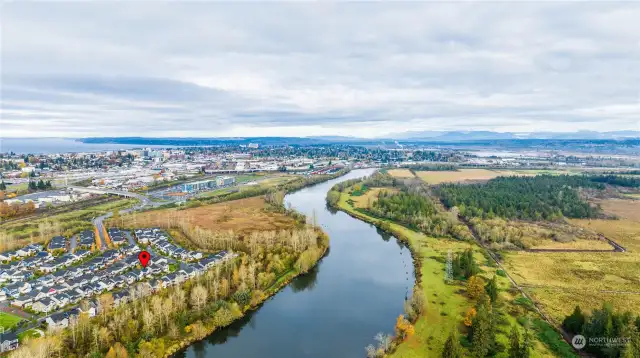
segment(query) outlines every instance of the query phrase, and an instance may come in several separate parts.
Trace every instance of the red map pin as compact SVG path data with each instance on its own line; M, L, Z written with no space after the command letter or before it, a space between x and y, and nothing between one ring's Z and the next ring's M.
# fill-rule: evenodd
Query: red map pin
M150 259L150 254L146 251L141 251L138 256L140 263L145 269Z

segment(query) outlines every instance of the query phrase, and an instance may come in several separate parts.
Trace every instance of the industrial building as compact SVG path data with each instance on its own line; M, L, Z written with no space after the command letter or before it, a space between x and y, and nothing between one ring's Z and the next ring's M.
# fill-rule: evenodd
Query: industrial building
M214 179L210 179L198 181L197 182L185 183L180 186L180 190L185 193L190 193L208 190L218 187L223 187L235 184L235 177L227 176L219 176Z
M235 182L235 177L225 176L220 176L216 178L216 182L217 186L221 187L224 186L233 185Z
M216 180L210 179L209 180L205 180L194 182L182 184L182 188L181 188L183 192L194 192L198 191L207 190L215 187L216 185Z

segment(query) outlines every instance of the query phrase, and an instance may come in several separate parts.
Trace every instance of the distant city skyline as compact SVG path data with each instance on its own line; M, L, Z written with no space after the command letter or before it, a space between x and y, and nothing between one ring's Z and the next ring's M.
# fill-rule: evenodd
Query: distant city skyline
M1 137L100 137L123 136L162 137L341 136L372 138L409 131L554 132L640 130L640 3L547 2L525 3L282 3L70 2L3 3L1 15L0 128Z

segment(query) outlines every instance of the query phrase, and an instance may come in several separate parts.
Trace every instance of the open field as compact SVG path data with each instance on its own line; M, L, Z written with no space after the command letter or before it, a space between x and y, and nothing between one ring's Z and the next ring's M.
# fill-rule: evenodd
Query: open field
M584 240L578 239L578 240L567 242L561 242L550 240L540 240L535 242L530 248L533 249L557 249L586 250L612 250L613 248L608 242L600 240Z
M416 173L419 178L429 184L435 184L455 182L486 180L492 179L501 176L530 176L537 175L537 171L511 170L499 170L477 169L462 169L458 171L420 171Z
M607 199L605 200L600 200L594 201L598 204L600 204L605 214L614 215L620 218L628 219L640 222L640 200Z
M377 200L377 196L380 191L397 192L400 190L393 188L370 188L365 194L358 196L351 196L351 200L353 200L355 208L369 208L370 204Z
M561 322L566 315L570 314L576 305L588 310L600 307L603 302L610 301L618 311L630 310L636 312L640 311L640 223L627 220L571 220L572 224L588 228L601 233L625 247L629 251L622 253L543 253L511 252L504 254L504 265L518 283L526 287L544 311L550 315L557 322Z
M398 178L413 178L415 177L413 173L408 169L392 169L387 171L391 176Z
M246 233L254 231L274 230L289 228L294 225L294 221L291 217L281 214L264 210L266 205L262 196L249 198L185 209L169 209L155 210L123 216L124 227L140 227L159 226L168 221L175 223L186 223L190 226L210 230L221 231L232 230L238 233Z
M9 329L13 327L19 322L22 320L20 317L3 312L0 312L0 326L4 329Z
M398 346L397 350L389 356L405 358L440 357L446 339L453 330L458 330L461 336L465 335L462 322L467 309L474 306L475 302L466 296L464 283L459 281L449 285L445 281L445 262L448 251L461 252L468 248L473 248L475 258L481 269L481 276L488 280L496 274L496 268L491 266L478 245L466 242L448 239L440 239L427 236L385 219L390 224L390 229L396 237L400 237L408 241L414 256L420 262L421 288L425 296L426 308L424 313L415 324L415 334ZM507 311L514 307L513 301L520 295L510 293L511 283L506 277L497 276L503 306ZM380 221L357 211L348 201L361 199L342 192L339 204L340 208L365 221L374 222ZM506 315L507 324L499 326L496 340L508 347L508 337L511 327L517 322L515 317ZM549 357L554 356L541 341L534 339L531 357ZM536 316L531 313L521 312L520 316L529 318L533 320ZM507 357L509 353L505 351L495 355L499 357Z
M31 217L0 224L0 251L11 250L11 249L24 246L30 243L44 242L53 236L58 235L62 235L69 236L80 231L88 229L93 229L92 218L114 210L119 210L133 205L139 201L132 199L121 199L68 212L44 217Z

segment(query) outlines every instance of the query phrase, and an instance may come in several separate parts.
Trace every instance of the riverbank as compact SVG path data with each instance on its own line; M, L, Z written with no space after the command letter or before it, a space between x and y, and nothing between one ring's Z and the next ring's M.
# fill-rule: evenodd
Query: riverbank
M500 290L500 310L506 312L517 306L512 303L522 299L513 290L508 279L497 274L497 269L486 255L483 249L474 243L445 238L431 237L407 228L390 220L375 218L364 213L351 204L355 202L347 190L342 192L334 207L357 219L367 222L393 235L399 240L406 243L412 255L417 278L414 289L422 291L427 303L424 312L414 323L416 333L403 342L399 342L387 356L409 358L431 356L441 356L445 342L450 334L457 330L460 337L467 328L462 325L466 312L476 303L465 294L465 282L457 280L447 283L445 277L447 256L449 252L457 253L471 248L480 270L480 276L487 280L495 276ZM520 321L516 315L508 314L504 316L505 322L496 331L496 342L503 347L509 347L509 334L512 326L518 325ZM554 356L550 349L538 339L534 339L531 357ZM521 318L529 316L534 321L534 316L525 310L521 314ZM509 355L504 351L495 355L499 357L505 357ZM463 337L462 344L468 347L470 343Z
M235 318L227 324L222 326L215 326L207 327L196 336L188 337L169 347L164 357L166 358L171 357L179 353L191 345L201 340L217 331L225 328L240 320L249 314L259 309L265 302L291 283L292 280L309 272L298 272L294 269L291 269L281 276L277 278L275 282L268 288L264 291L260 299L241 309L241 315ZM321 262L328 252L329 246L326 246L318 259L311 266L310 270ZM324 232L320 232L328 242L329 238Z

